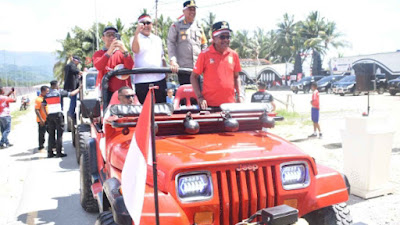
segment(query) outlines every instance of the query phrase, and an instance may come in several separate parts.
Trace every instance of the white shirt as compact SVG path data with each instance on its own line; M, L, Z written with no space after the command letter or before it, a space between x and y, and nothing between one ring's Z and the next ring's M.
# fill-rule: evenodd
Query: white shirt
M139 44L140 48L139 53L135 54L135 68L152 67L162 67L162 57L164 53L161 40L158 36L151 34L148 37L140 33L138 36L139 40ZM146 83L159 81L165 78L165 74L137 74L133 76L133 83L137 84L138 83Z

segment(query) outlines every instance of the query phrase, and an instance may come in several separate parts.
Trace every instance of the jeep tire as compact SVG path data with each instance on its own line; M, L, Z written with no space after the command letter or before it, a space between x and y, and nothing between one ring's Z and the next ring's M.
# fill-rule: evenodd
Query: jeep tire
M391 96L394 96L398 93L396 91L392 90L389 91L389 92Z
M377 88L377 93L379 94L383 94L385 92L385 88L382 86L381 86Z
M86 124L82 124L78 125L75 132L76 132L75 139L75 150L77 162L79 165L80 161L80 156L82 153L82 152L86 150L86 144L87 140L90 136L90 125Z
M113 217L112 212L108 211L103 211L105 212L100 213L96 220L95 225L117 225L113 219Z
M347 207L346 203L341 203L334 205L330 206L314 211L304 216L304 217L310 225L345 225L352 224L352 217L351 217L349 209Z
M95 200L91 191L91 179L89 167L89 155L88 151L83 151L80 158L80 202L83 209L88 212L98 212L99 209L98 206L96 199Z

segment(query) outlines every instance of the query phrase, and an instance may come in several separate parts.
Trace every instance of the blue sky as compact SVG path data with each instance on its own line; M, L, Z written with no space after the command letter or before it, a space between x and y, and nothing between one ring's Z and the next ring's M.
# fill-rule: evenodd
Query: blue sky
M334 1L314 0L281 0L277 1L259 0L196 0L198 7L197 18L203 18L210 12L217 14L217 20L225 20L229 22L233 30L262 28L266 30L277 29L276 24L281 21L284 13L295 16L295 20L304 19L311 11L318 10L322 16L331 21L335 21L340 32L344 33L344 38L350 42L353 47L336 51L330 51L327 57L337 56L338 52L348 56L385 52L393 52L400 49L400 0L338 0ZM126 25L135 21L139 15L141 9L146 8L154 15L155 0L131 0L127 1L83 0L1 0L0 5L1 12L0 17L0 50L17 51L44 51L51 52L60 47L57 40L65 38L67 32L76 25L86 29L95 22L95 1L97 6L97 17L99 22L105 23L109 21L114 22L119 16ZM159 13L175 18L181 14L183 0L159 0Z

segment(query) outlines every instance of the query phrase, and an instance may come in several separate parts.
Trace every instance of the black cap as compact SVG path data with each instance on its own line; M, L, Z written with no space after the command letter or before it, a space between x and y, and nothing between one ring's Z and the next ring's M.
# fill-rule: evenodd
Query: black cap
M56 80L52 80L50 83L51 86L53 86L57 84L59 82Z
M189 0L191 1L186 1L183 3L183 7L184 9L190 7L196 7L197 8L196 4L194 0Z
M81 62L81 60L79 56L73 56L73 58L72 56L73 60L78 61L80 64Z
M219 21L221 22L214 23L212 27L212 32L214 37L214 32L226 30L227 31L232 32L229 27L229 23L225 21Z
M118 33L118 29L112 26L106 26L103 31L103 36L106 32L111 30L116 32L117 33Z

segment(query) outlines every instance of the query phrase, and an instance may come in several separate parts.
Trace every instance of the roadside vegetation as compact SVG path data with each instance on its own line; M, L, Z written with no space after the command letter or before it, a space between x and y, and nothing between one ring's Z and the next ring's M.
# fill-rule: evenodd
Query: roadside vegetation
M29 113L30 110L34 110L31 108L34 107L30 105L26 110L22 110L22 111L18 109L19 110L15 110L11 112L12 121L11 122L11 129L13 130L15 126L16 125L20 123L20 118Z
M241 59L253 59L258 62L267 60L270 63L294 63L295 67L291 73L294 74L302 73L302 63L309 57L313 58L312 62L313 74L320 74L322 58L330 48L337 48L349 46L347 42L342 39L342 34L338 30L335 22L325 18L317 11L311 11L307 17L301 20L295 20L294 16L286 13L277 24L277 28L267 31L263 27L258 28L254 31L244 30L234 31L231 43L231 48L237 51ZM96 50L96 23L89 29L83 29L77 26L67 33L65 39L59 41L62 45L62 49L56 51L58 61L53 67L54 76L60 81L64 80L64 67L72 55L79 55L83 60L82 67L92 67L92 56ZM102 23L98 23L98 36L101 37L101 33L106 25L114 25L120 31L121 39L129 49L130 47L129 43L138 22L127 24L123 23L119 17L114 22ZM156 28L155 33L160 36L163 42L164 51L167 55L167 37L169 28L176 18L165 17L160 15L154 27ZM210 40L212 24L216 22L216 15L210 12L206 18L200 18L199 20L202 24L208 40ZM100 48L103 44L101 38L98 40ZM144 8L141 13L148 12Z

